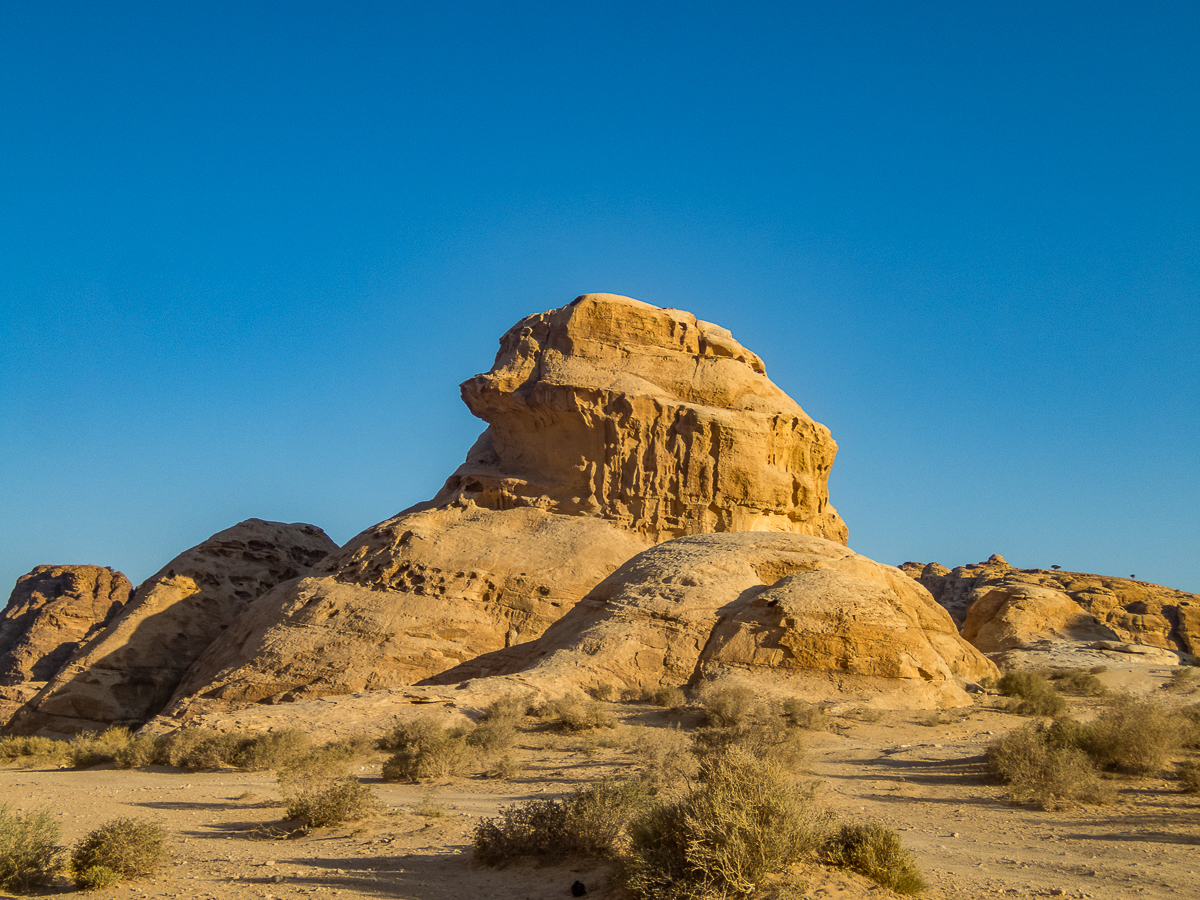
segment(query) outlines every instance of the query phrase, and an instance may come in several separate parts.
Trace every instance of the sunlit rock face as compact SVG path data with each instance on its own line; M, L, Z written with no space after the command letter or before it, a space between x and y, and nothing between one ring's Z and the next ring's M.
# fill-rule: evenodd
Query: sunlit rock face
M494 367L462 384L463 401L489 426L437 496L363 532L294 585L281 585L248 608L193 666L168 708L177 720L230 704L291 701L416 683L486 653L534 640L607 575L648 546L685 534L743 530L819 535L844 543L847 529L828 500L827 480L837 447L828 433L765 376L762 361L720 328L679 310L661 309L626 297L590 293L561 308L522 319L502 337Z

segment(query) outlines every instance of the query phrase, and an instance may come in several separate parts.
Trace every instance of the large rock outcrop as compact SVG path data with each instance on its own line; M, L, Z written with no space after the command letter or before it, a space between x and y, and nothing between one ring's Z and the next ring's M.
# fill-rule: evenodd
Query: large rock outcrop
M33 696L53 677L91 632L111 620L130 599L134 588L123 574L106 567L87 565L41 565L19 578L0 619L0 726L6 723L16 709Z
M280 587L254 605L201 657L170 705L180 719L230 703L286 701L415 683L485 653L536 638L604 577L647 546L685 534L735 530L779 531L824 536L845 542L846 527L828 501L827 478L837 447L825 430L765 376L762 362L723 330L686 313L607 294L590 294L556 310L525 318L502 337L493 369L462 384L464 402L490 425L436 497L362 533L296 585Z
M593 687L603 684L631 687L690 684L731 674L752 675L760 684L783 679L790 693L815 699L852 698L925 706L969 703L961 683L996 673L993 665L959 636L951 618L924 589L898 571L822 538L792 534L739 533L690 536L659 545L630 560L597 587L537 641L476 659L430 680L430 684L447 684L483 676L518 675L532 686Z
M283 524L250 519L215 535L177 557L141 585L117 617L82 646L39 693L12 717L7 730L13 733L72 733L113 724L140 725L160 711L192 663L250 602L280 582L296 579L337 546L318 527L302 524Z
M998 554L981 563L948 569L938 564L905 563L901 569L919 581L964 627L964 635L980 642L981 649L1002 642L1007 650L1046 639L1115 640L1195 655L1200 654L1200 595L1132 579L1057 570L1013 568Z

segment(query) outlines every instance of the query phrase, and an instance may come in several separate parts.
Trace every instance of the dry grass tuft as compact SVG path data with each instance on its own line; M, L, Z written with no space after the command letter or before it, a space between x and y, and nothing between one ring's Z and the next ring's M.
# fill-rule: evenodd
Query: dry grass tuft
M130 818L119 818L110 821L87 835L73 850L72 861L76 884L83 890L97 890L124 881L153 875L166 859L165 832L156 823Z

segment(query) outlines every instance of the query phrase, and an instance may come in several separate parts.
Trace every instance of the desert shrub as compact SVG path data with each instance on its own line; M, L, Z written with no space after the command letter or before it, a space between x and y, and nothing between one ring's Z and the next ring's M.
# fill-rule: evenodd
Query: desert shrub
M506 753L494 760L484 772L485 777L500 780L506 780L515 778L522 774L524 769L511 755Z
M635 895L650 900L679 900L696 897L724 898L747 895L771 875L784 869L821 844L828 828L826 816L814 813L809 801L794 788L777 762L757 757L742 748L736 747L706 757L695 788L678 801L656 804L629 826L630 851L618 867L617 880Z
M829 727L828 715L822 706L796 698L790 698L782 704L782 712L787 722L794 727L805 730L818 731L826 731Z
M602 704L596 701L575 697L565 697L549 702L548 707L548 714L554 718L558 727L563 730L575 732L615 727L614 721Z
M786 769L795 769L803 763L805 752L805 738L800 730L788 727L781 719L769 719L763 722L747 722L736 726L721 728L710 727L696 730L692 737L695 752L701 759L725 753L736 748L759 758L772 760Z
M990 745L987 754L989 771L1009 785L1012 798L1048 810L1074 802L1102 803L1111 799L1112 790L1100 780L1096 765L1077 744L1081 737L1082 726L1073 722L1061 722L1049 727L1031 724L1016 729Z
M643 766L643 776L655 787L672 784L695 775L699 763L694 753L691 739L678 728L642 728L637 730L632 744L637 757Z
M743 686L717 685L710 682L702 685L697 698L706 715L706 724L718 727L733 727L741 724L755 713L757 706L755 694L750 688Z
M100 733L86 733L77 735L68 741L66 749L66 760L69 767L78 769L113 762L117 756L130 742L133 737L128 728L113 726Z
M476 859L489 866L503 866L524 857L535 857L546 862L572 857L602 857L614 855L622 844L627 822L648 803L649 788L640 778L621 781L603 780L581 788L562 799L536 800L502 809L499 816L482 820L474 832L473 846Z
M1107 689L1103 682L1091 672L1073 671L1063 671L1052 674L1053 685L1058 691L1080 696L1102 696L1107 693Z
M277 780L284 798L287 818L300 821L305 827L320 827L333 826L366 818L379 807L371 789L349 773L345 762L310 755L279 771Z
M427 779L461 775L469 771L477 762L478 754L468 741L466 732L461 729L449 729L426 718L396 725L386 740L385 748L394 750L393 754L385 763L381 772L384 781L397 781L416 782Z
M63 848L58 844L59 824L47 809L24 814L11 813L6 805L0 804L0 890L23 893L49 884L60 867Z
M1001 693L1013 699L1010 708L1015 712L1022 715L1058 716L1064 713L1067 707L1065 699L1057 692L1049 681L1041 675L1029 672L1008 672L999 680L998 687Z
M304 731L297 729L282 729L257 735L242 742L233 757L234 764L242 768L257 771L263 771L282 768L292 764L310 751L310 738Z
M679 687L661 686L648 691L645 697L646 701L655 706L667 709L677 709L686 705L687 699L683 689Z
M473 729L466 733L466 740L469 745L487 754L495 754L508 749L512 746L518 733L515 725L511 719L491 719L479 722Z
M1182 790L1187 793L1200 793L1200 762L1193 760L1181 764L1179 771L1179 779L1181 783Z
M530 713L531 699L526 696L511 696L498 699L492 702L485 708L481 717L481 721L486 722L501 720L511 722L515 726Z
M1200 748L1200 704L1194 704L1177 710L1184 727L1183 742L1185 747L1194 748Z
M156 739L148 735L138 735L133 736L125 746L116 751L113 760L120 768L130 768L151 765L156 762Z
M117 818L89 833L72 851L72 864L77 885L85 889L98 889L121 881L152 875L166 859L165 835L163 829L157 824L143 820L128 818Z
M1132 774L1149 775L1159 772L1188 737L1189 726L1185 718L1169 711L1155 702L1119 696L1088 725L1080 742L1082 747L1100 766Z
M8 736L0 739L0 763L19 762L23 767L56 764L66 759L67 753L67 742L44 737L26 736Z
M595 699L604 702L613 702L620 698L620 693L616 687L610 683L605 682L601 682L592 690L592 694Z
M904 849L899 836L893 831L877 823L843 824L822 848L822 857L830 864L852 869L901 894L910 895L920 893L926 885L910 853Z

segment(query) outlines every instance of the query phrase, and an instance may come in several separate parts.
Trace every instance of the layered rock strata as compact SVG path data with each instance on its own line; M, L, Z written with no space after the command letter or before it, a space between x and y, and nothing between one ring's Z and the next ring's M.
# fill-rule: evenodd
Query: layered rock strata
M7 729L13 734L72 733L116 724L138 726L160 711L192 663L246 606L270 588L302 575L337 546L318 527L301 524L288 525L251 519L223 531L176 557L154 576L143 583L122 610L104 629L83 644L41 691L13 716Z
M532 685L645 687L690 684L733 674L752 676L759 682L784 678L790 693L815 699L858 697L921 706L969 703L962 685L995 673L995 666L960 637L950 617L924 589L895 569L875 562L838 544L818 537L781 533L731 533L689 536L648 549L619 568L535 642L482 657L430 680L430 684L446 684L490 675L518 675Z
M655 543L684 534L734 530L759 530L821 535L845 542L846 528L828 500L827 481L837 444L765 375L763 363L724 330L685 313L609 294L589 294L558 310L525 318L503 336L493 369L462 384L463 400L489 426L438 495L363 533L297 584L279 588L255 604L199 660L171 703L172 715L182 718L225 704L285 701L416 683L484 653L535 639L595 585L632 556Z
M19 579L0 618L0 726L6 723L16 709L33 696L53 677L89 634L112 619L130 599L134 588L123 574L106 567L87 565L41 565Z
M901 569L921 583L964 627L964 634L982 642L979 646L993 647L999 640L1008 650L1046 639L1114 640L1195 655L1200 654L1200 595L1132 579L1057 570L1013 568L998 554L981 563L949 569L938 564L904 563Z

